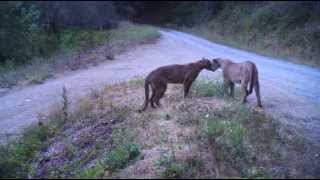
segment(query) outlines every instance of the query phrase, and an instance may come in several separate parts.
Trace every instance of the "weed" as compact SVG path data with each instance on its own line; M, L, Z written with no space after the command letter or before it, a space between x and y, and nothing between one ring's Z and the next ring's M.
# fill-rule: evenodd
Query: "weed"
M118 129L114 129L111 136L112 142L113 147L121 146L125 144L130 144L134 139L133 132L128 129L124 128L116 128Z
M63 120L66 122L67 121L69 117L68 113L69 109L68 110L69 102L67 92L67 90L65 86L63 86L62 96L63 102L62 110L63 114Z
M129 87L134 88L143 88L144 86L144 79L141 77L136 77L128 81L128 83Z
M105 167L102 163L98 163L98 164L92 167L82 170L81 170L76 174L75 178L84 179L97 179L102 178L105 172Z
M199 97L211 97L213 96L218 97L222 97L224 96L223 87L222 83L216 81L206 80L197 80L192 87L192 91L193 90L195 95Z
M193 86L192 85L192 90L197 97L212 97L225 98L226 100L230 100L229 95L224 92L224 86L222 82L218 80L206 80L202 79L200 80L196 80ZM235 89L234 96L236 97L240 96L241 92L240 91L236 86Z
M195 157L191 157L185 160L182 160L178 161L175 157L175 155L173 151L172 153L168 155L164 155L155 163L159 170L160 167L164 167L164 170L159 175L163 178L193 178L200 177L199 174L200 173L202 168L203 168L203 162Z
M108 169L112 170L121 169L125 167L129 162L131 160L132 160L137 157L140 153L139 146L135 144L126 144L128 145L123 145L116 148L109 153L108 153L106 158L106 162Z
M173 178L181 178L183 174L183 168L180 164L174 163L170 163L166 168L164 172L162 173L162 177L170 179Z

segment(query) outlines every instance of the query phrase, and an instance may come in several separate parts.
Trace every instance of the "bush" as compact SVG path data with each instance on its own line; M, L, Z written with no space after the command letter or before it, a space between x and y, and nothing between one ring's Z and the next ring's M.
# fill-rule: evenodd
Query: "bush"
M1 2L0 15L0 19L2 23L0 37L1 37L0 48L0 64L3 64L9 61L11 61L16 64L23 64L27 63L32 57L37 56L44 56L49 54L57 48L57 42L55 37L45 32L38 23L39 21L40 12L31 4L23 2Z
M75 29L67 29L59 33L59 44L61 49L77 50L83 48L92 48L98 45L100 45L104 42L108 40L109 36L109 35L108 31L87 30Z
M139 146L135 144L130 144L126 145L123 145L113 150L107 155L106 160L107 167L111 170L121 169L125 167L128 163L131 159L132 160L137 157L140 153Z

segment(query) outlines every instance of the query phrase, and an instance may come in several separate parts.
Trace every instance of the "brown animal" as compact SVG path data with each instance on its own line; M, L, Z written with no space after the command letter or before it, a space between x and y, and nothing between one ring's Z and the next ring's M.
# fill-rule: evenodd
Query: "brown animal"
M184 85L184 98L186 98L188 94L190 87L195 79L196 79L201 70L205 69L212 70L212 65L209 59L202 58L202 59L196 62L182 65L177 64L160 67L154 70L146 77L145 82L145 101L144 106L139 112L144 111L148 106L150 100L151 107L155 109L154 103L159 106L161 106L160 101L164 94L166 90L168 83L176 83ZM149 100L149 85L151 86L152 92L151 98Z
M258 107L262 107L260 96L259 84L258 75L258 71L256 66L253 62L249 61L247 61L240 63L235 63L227 59L216 58L212 59L212 64L213 70L215 70L221 67L223 72L224 84L224 90L226 94L228 90L230 87L230 93L229 95L233 97L234 95L234 84L236 83L241 84L241 88L244 95L242 99L243 104L244 103L248 100L246 100L247 96L251 94L254 88L257 100L257 105ZM247 88L249 83L250 83L249 90Z

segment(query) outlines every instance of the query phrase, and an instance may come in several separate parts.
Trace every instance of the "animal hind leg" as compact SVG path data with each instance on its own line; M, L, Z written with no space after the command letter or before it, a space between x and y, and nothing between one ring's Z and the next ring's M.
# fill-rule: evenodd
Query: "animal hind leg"
M233 99L234 95L234 88L235 84L231 82L230 83L230 97L232 97Z
M154 86L150 86L152 87L152 94L150 99L150 103L152 108L156 108L154 104L155 98L155 96L157 92L156 88Z
M254 86L254 88L257 100L257 105L258 107L262 107L261 99L260 94L259 83L257 82Z
M230 88L230 84L231 82L227 80L224 80L223 86L223 90L224 92L223 93L225 94L223 94L225 98L227 96L229 88Z
M165 85L161 88L160 88L156 97L156 101L155 102L157 106L158 104L159 108L161 106L160 101L160 100L164 95L167 88L167 85Z

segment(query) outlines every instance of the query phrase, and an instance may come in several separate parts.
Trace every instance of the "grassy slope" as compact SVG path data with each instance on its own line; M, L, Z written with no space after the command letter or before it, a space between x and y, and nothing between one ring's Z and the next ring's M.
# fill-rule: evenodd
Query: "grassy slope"
M31 62L31 64L21 67L11 64L7 64L1 67L0 68L0 88L9 88L18 84L43 83L46 79L51 77L60 72L85 68L89 65L96 65L101 62L107 60L112 60L114 55L126 50L129 47L143 43L148 43L157 39L160 35L155 28L143 25L138 25L127 22L122 22L117 29L100 31L84 30L71 29L61 32L59 36L59 43L60 51L56 52L56 54L48 58L34 58Z
M319 59L320 51L320 45L319 12L315 7L315 3L305 2L270 2L260 3L256 6L249 4L233 2L226 2L225 7L214 17L207 23L190 28L182 28L182 30L194 34L212 41L259 53L266 55L285 59L294 62L319 67L320 63Z
M47 115L38 115L42 123L25 132L21 140L11 141L8 145L0 147L0 168L2 177L51 177L112 178L150 178L161 177L170 178L247 177L251 178L266 177L280 178L313 177L319 177L318 149L306 143L299 137L289 130L279 126L278 122L263 113L239 104L237 100L223 98L221 82L205 81L197 81L192 88L193 99L182 100L181 85L169 86L165 97L162 101L163 106L155 110L151 108L140 114L135 111L141 107L144 98L143 79L137 79L95 90L87 97L79 101L78 108L71 112L66 105L58 105Z

